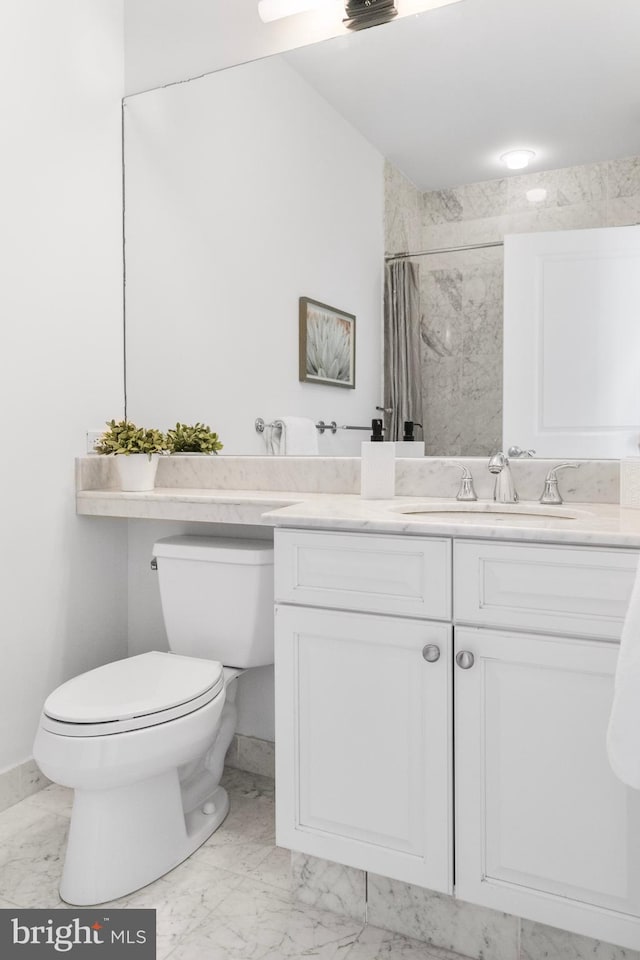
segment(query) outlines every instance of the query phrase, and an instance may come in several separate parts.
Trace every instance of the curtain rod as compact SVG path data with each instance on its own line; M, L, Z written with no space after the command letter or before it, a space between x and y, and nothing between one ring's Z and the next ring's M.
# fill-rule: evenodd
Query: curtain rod
M385 262L388 262L418 257L472 250L496 247L503 247L504 241L489 242L434 249L417 252L411 252L394 254L385 256Z

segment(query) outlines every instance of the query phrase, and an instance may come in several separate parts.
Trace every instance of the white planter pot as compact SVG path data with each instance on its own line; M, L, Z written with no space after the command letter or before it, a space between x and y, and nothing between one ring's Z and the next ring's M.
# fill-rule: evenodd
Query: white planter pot
M115 457L120 480L120 487L122 491L135 491L140 492L153 490L158 463L159 455L135 454L126 455L122 454Z

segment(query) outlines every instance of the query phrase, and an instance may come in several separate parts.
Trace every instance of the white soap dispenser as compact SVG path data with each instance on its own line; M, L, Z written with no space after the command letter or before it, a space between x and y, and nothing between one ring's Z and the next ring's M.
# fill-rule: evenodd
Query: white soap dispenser
M373 419L372 424L372 434L370 440L361 443L361 497L365 499L392 499L395 494L395 444L390 442L384 442L382 419Z
M425 446L424 441L417 441L414 436L414 426L422 426L419 424L415 424L414 421L404 421L404 431L403 440L395 443L397 458L422 458L425 454Z

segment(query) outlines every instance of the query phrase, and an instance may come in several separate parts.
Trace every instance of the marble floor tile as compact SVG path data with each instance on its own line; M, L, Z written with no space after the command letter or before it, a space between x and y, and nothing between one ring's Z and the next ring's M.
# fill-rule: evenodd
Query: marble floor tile
M273 801L275 797L275 787L274 780L268 777L232 768L226 767L221 782L229 794L230 798L247 799L254 799L259 796Z
M311 956L327 960L345 956L346 948L353 944L362 930L361 923L275 897L273 891L254 882L246 881L182 942L169 955L172 960L235 960L296 960L303 956Z
M599 941L595 941L563 930L528 921L522 919L521 928L521 960L640 960L640 951L629 950Z
M348 867L329 861L300 853L292 853L291 858L291 890L294 899L311 906L364 922L366 918L366 875L364 871Z
M118 907L155 909L157 913L157 960L162 960L224 900L243 881L240 876L215 868L190 859L153 884L111 905Z
M247 875L253 879L266 885L275 887L289 895L291 890L291 851L278 847L272 847L266 857L258 862L256 866L250 869Z
M73 790L56 784L52 784L28 797L24 802L24 808L33 807L63 816L70 817L73 804Z
M273 848L271 845L249 841L245 843L212 844L208 842L192 855L192 859L201 862L211 868L217 868L244 876L252 874L269 856Z
M346 960L462 960L459 954L440 948L385 930L371 926L366 926L352 947L347 951Z
M254 799L247 799L230 798L230 810L221 828L217 830L206 843L213 845L223 845L249 841L274 844L275 840L275 803L261 796Z
M179 867L141 890L114 902L109 906L151 908L157 910L157 960L295 960L307 956L327 960L349 957L353 960L462 960L455 955L399 935L364 926L362 920L343 917L293 900L291 892L290 853L273 844L273 784L260 777L233 770L224 774L233 807L227 819L214 836ZM53 785L0 813L0 908L39 907L58 909L66 907L58 895L71 800L71 792ZM620 960L605 954L595 960Z
M59 906L61 902L58 893L69 820L39 809L23 811L24 815L18 829L8 835L6 831L7 814L22 807L21 802L0 817L0 896L22 907ZM17 828L19 817L12 817L13 825Z
M411 884L369 874L367 917L370 923L428 943L433 943L477 960L515 960L518 954L519 920L506 914L472 905Z

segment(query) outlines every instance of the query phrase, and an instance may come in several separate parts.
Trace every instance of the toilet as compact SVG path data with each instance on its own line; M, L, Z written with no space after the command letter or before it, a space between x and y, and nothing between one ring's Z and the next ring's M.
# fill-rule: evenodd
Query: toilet
M58 687L45 702L34 746L34 758L45 775L55 782L74 789L74 801L60 892L61 899L72 905L92 905L119 898L154 881L187 858L219 827L229 810L228 795L220 783L226 753L236 728L236 679L245 669L273 663L273 547L264 541L185 536L160 539L155 545L152 567L158 571L162 610L171 652L154 651L104 665L72 679Z

